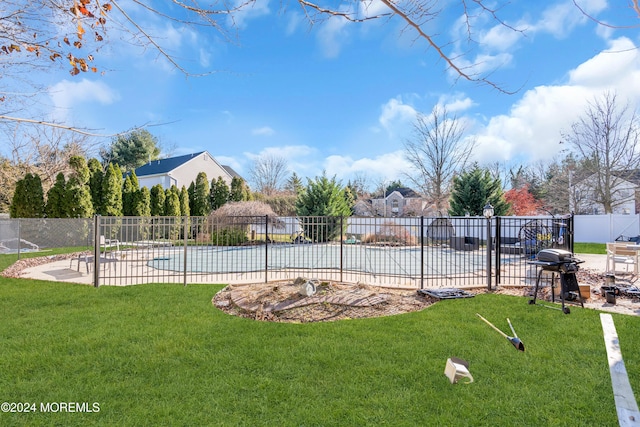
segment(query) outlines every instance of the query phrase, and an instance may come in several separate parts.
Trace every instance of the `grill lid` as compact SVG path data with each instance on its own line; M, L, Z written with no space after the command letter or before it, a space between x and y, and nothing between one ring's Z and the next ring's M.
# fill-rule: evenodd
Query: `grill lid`
M538 252L538 261L546 262L559 263L573 263L578 261L574 257L572 252L561 249L544 249Z

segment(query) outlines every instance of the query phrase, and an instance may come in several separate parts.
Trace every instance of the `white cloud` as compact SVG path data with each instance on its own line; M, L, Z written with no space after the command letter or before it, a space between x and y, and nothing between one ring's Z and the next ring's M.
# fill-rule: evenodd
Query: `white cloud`
M244 155L248 158L252 160L262 156L271 156L283 158L287 160L293 160L310 156L318 151L313 147L302 145L285 145L287 146L267 147L257 153L245 152Z
M504 69L512 66L513 59L513 55L509 53L504 52L496 54L483 53L476 55L474 58L468 59L463 54L455 53L449 56L457 59L454 62L461 71L472 78L477 78L480 76L489 74L499 69ZM448 74L455 80L461 76L453 68L449 67L447 70Z
M448 93L441 96L438 101L438 104L444 106L448 112L452 113L456 113L467 110L475 105L474 101L469 97L461 93L457 93L451 94Z
M522 99L515 104L508 115L500 115L492 118L484 130L478 133L478 144L474 152L475 158L482 162L507 161L522 159L528 159L528 161L549 160L558 154L561 131L566 130L584 109L588 92L581 88L569 86L541 86L526 92Z
M498 24L493 26L480 37L480 43L483 49L493 51L503 51L512 48L516 43L522 39L523 35L519 32L502 24ZM519 29L522 24L512 27Z
M495 70L511 67L514 59L513 52L520 46L520 42L526 40L532 41L537 33L546 33L558 38L563 38L569 35L574 28L589 21L588 17L583 13L570 1L565 1L547 6L540 14L539 19L535 22L529 17L524 17L513 22L505 21L508 26L498 23L487 13L480 13L471 17L462 15L452 27L451 33L453 39L457 41L449 57L454 59L455 65L468 75L473 76L484 76ZM606 0L580 0L580 5L586 13L594 16L607 7ZM454 79L459 77L458 73L450 67L447 74ZM469 40L468 29L468 24L476 33ZM478 40L477 44L472 40Z
M251 131L252 135L259 136L270 136L275 134L275 131L270 127L266 126L254 129Z
M222 156L215 156L216 160L222 165L230 166L232 169L242 175L243 171L243 165L238 159L234 157ZM194 151L189 151L192 152Z
M201 67L207 68L210 66L211 62L211 53L206 50L201 48L200 50L199 48L199 63Z
M359 2L359 6L360 14L364 17L370 17L379 16L385 14L391 13L391 10L384 3L379 0L364 0Z
M322 24L317 34L317 39L324 56L328 58L336 58L340 54L343 44L347 42L349 35L347 29L348 20L340 17L330 17L327 21Z
M165 48L176 49L180 48L183 44L184 38L196 38L198 37L185 27L178 29L170 24L166 24L162 30L159 34L162 34L162 43Z
M374 178L378 178L384 180L391 180L402 179L402 171L408 170L410 165L404 158L402 151L396 151L378 156L374 158L366 158L354 159L349 156L342 156L334 155L327 157L324 161L324 168L328 176L335 176L340 179L345 180L358 174L363 173Z
M396 97L386 102L382 107L382 111L379 117L378 121L389 135L394 135L404 130L414 122L417 113L416 109L412 106L404 103L401 97Z
M548 33L558 38L564 38L578 25L587 21L587 17L578 10L572 2L566 2L553 5L544 10L539 21L533 24L528 28L527 33L541 32Z
M227 24L230 26L241 30L246 28L250 20L258 18L267 15L271 13L269 6L269 0L256 0L252 2L247 2L244 0L233 0L233 7L240 7L240 10L231 14L228 19Z
M286 14L287 20L287 24L285 30L285 34L288 36L295 34L300 25L304 22L304 17L301 13L295 12L289 12Z
M248 152L243 152L247 166L260 157L267 156L271 156L277 158L282 158L286 160L288 166L291 171L298 171L298 175L312 177L321 174L321 164L319 160L318 151L316 148L304 145L287 145L283 146L275 146L263 148L259 153Z
M477 132L478 145L474 152L476 159L482 162L507 161L547 161L558 156L558 150L566 147L558 145L563 133L569 131L571 125L583 114L588 103L601 96L606 91L613 91L620 95L623 102L628 100L631 105L638 105L640 101L640 53L636 50L623 50L633 45L626 39L619 39L611 43L611 49L620 53L600 53L581 64L569 73L569 80L565 85L549 86L539 86L524 93L523 97L513 105L509 113L493 117L484 127Z
M636 46L627 38L620 38L612 41L608 50L600 53L583 63L569 73L571 84L595 87L607 87L613 84L622 88L626 91L631 90L638 85L637 81L639 56ZM626 83L630 83L630 86L626 87Z
M76 81L63 80L50 87L48 92L54 106L52 114L53 119L66 122L74 108L83 103L98 103L104 105L109 105L116 101L120 98L118 94L101 81L93 81L83 78L82 80Z
M232 112L231 112L228 110L224 110L220 111L220 113L225 119L226 124L229 124L233 122L235 118L235 117Z
M320 48L323 55L327 58L335 58L339 56L344 45L348 43L351 39L351 34L350 29L354 26L352 22L340 16L331 16L320 24L316 36ZM358 2L357 6L351 5L343 5L338 7L337 11L362 19L391 13L389 8L379 0L366 0ZM296 28L299 22L296 16L295 21L290 22L287 32L289 34L291 28ZM366 32L370 25L360 25L355 27L360 30ZM372 24L377 20L372 20L368 22Z

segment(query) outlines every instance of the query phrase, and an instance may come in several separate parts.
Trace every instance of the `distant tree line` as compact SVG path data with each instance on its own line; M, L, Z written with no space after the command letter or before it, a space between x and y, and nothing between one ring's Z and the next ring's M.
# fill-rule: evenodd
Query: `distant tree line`
M34 173L28 173L16 183L15 190L9 210L11 218L87 218L97 214L105 216L203 216L231 201L244 201L252 198L249 189L242 178L233 177L230 187L222 177L214 178L210 183L204 172L199 173L196 180L187 189L184 185L180 190L174 185L166 189L159 183L150 189L140 186L134 170L124 176L118 164L109 163L105 169L98 160L92 157L88 162L81 156L73 156L68 160L71 171L66 177L62 172L58 173L54 184L45 194L40 176Z
M39 174L28 173L17 182L9 214L14 218L86 218L98 214L104 216L206 216L230 202L240 202L258 199L269 204L278 215L289 214L307 217L320 216L352 216L358 190L352 185L343 186L335 177L330 178L324 174L309 181L304 187L295 176L295 192L288 202L284 202L285 197L252 194L242 178L234 177L229 186L222 177L213 178L210 182L205 172L200 172L189 187L178 188L174 185L166 189L159 183L150 188L140 186L135 171L123 174L118 164L109 163L105 168L95 157L86 162L82 156L72 156L69 160L70 172L67 177L61 172L57 174L55 183L45 194ZM449 214L456 216L480 215L486 203L492 203L496 215L510 214L511 205L505 198L500 180L492 176L488 169L481 168L476 164L474 168L455 177L451 194ZM314 240L332 239L340 231L337 223L328 225L321 235L313 236ZM401 182L397 181L389 185L389 191L402 186ZM277 209L280 198L283 204L282 209Z

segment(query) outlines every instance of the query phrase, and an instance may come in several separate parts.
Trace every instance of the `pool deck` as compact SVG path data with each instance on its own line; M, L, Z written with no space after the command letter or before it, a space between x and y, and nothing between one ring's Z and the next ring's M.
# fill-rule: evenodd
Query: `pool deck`
M67 259L27 268L23 270L20 277L41 280L92 285L93 279L93 274L87 271L85 263L82 261L78 267L76 260L72 261ZM611 304L604 302L600 299L593 298L585 302L585 308L589 308L614 313L640 316L640 304L629 299L619 299L618 304ZM604 272L606 267L606 255L581 254L577 257L584 262L580 264L580 268L590 270L596 272ZM228 277L223 281L213 279L210 281L205 280L198 283L219 283L232 284L255 283L256 280L251 281L242 275L238 275L236 280L229 280Z

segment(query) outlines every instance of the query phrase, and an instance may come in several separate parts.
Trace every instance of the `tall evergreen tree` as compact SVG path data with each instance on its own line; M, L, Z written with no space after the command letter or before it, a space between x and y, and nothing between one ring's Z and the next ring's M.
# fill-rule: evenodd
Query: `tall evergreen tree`
M95 212L102 212L102 206L101 206L103 198L102 193L102 182L104 178L104 173L103 168L100 162L97 159L93 158L88 161L87 165L89 169L90 175L89 181L89 185L93 207Z
M131 177L131 181L133 188L137 190L138 189L140 188L139 181L135 172L136 171L132 171L129 175Z
M167 216L177 217L181 215L180 206L180 200L179 193L177 188L174 184L170 189L165 189L165 202L164 215Z
M127 175L124 181L122 189L122 210L124 216L133 216L133 212L135 208L135 194L137 191L133 186L131 176Z
M150 212L151 216L161 216L165 215L164 208L165 210L165 193L164 189L161 184L156 184L151 188L150 193Z
M55 183L49 190L47 194L46 211L47 217L52 218L68 218L70 209L68 203L66 189L66 180L64 174L61 172L57 174Z
M170 188L165 190L165 204L164 215L168 217L175 217L171 218L165 219L165 223L169 227L165 227L165 236L173 240L178 238L181 230L180 207L179 192L176 186L174 185Z
M189 196L187 188L183 185L180 192L180 203L181 215L184 216L189 216L191 215L190 211Z
M150 205L150 192L147 187L143 187L134 192L134 198L133 209L131 215L134 216L147 217L151 216Z
M102 209L100 213L105 216L122 216L123 212L122 173L117 165L109 164L107 168L105 176L103 180L103 192Z
M476 163L472 169L454 177L450 203L449 214L453 216L463 216L468 212L472 215L482 216L485 204L489 203L494 207L494 216L500 216L507 215L509 209L509 205L505 200L500 179L493 177L489 170L480 168Z
M304 191L304 185L301 179L294 171L287 180L285 184L285 190L294 194L297 195Z
M140 191L139 182L137 176L133 170L132 172L128 174L123 185L123 212L125 216L133 215L134 216L139 216L133 214L133 211L138 209L134 206L139 202L136 194Z
M66 190L66 195L69 205L69 216L73 218L85 218L90 217L94 214L94 210L90 190L88 184L90 173L85 159L81 156L72 156L69 160L69 164L72 170L67 183Z
M229 201L246 201L250 199L250 192L248 187L243 179L239 177L233 177L231 183L229 195Z
M195 182L192 181L189 186L187 192L188 190L188 195L190 210L190 212L194 212L195 200Z
M161 152L158 139L145 129L141 129L130 132L125 135L119 135L113 140L109 148L101 152L101 156L105 163L112 163L117 164L125 171L131 171L143 165L149 161L158 159Z
M193 197L193 203L191 206L192 216L207 216L211 211L209 199L210 188L206 173L200 172L197 176L194 188Z
M27 173L24 178L18 181L15 188L14 194L10 208L10 216L13 218L40 218L44 216L45 209L44 194L40 177L36 174Z
M221 207L226 204L229 199L229 195L230 191L228 186L226 182L221 176L216 180L212 180L209 198L211 209L215 210Z
M325 219L325 224L319 224L313 220L307 221L305 218L302 225L306 235L316 242L322 242L332 240L339 236L341 232L340 225L340 216L349 216L351 213L351 209L346 199L344 189L336 179L335 176L329 179L324 172L321 177L317 177L313 180L308 180L308 184L306 189L298 198L296 205L297 214L302 217L317 216L323 216L334 217ZM346 228L347 222L342 220L343 227Z
M350 186L346 186L344 189L344 196L347 203L350 209L350 215L352 215L354 206L357 199L357 195L355 191Z

